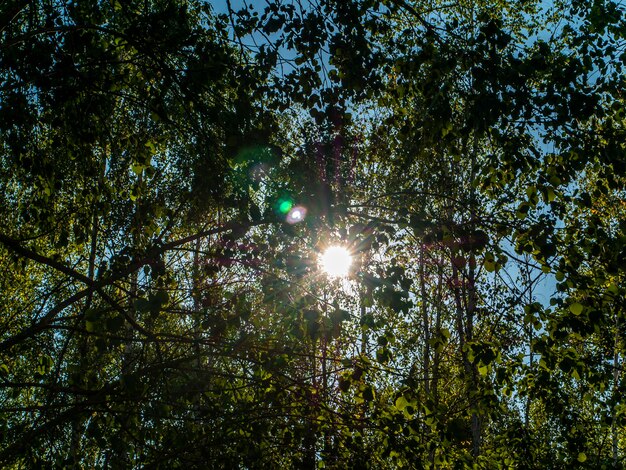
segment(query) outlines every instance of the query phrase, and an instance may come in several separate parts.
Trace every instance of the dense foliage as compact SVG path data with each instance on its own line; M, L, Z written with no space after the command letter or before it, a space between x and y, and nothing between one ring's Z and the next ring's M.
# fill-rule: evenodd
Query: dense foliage
M178 0L5 0L0 6L0 460L2 468L623 468L626 460L626 414L624 369L626 304L626 116L624 110L626 27L623 7L610 0L555 2L528 0L459 1L369 0L268 0L261 2ZM354 260L348 278L327 277L317 259L331 244L349 248Z

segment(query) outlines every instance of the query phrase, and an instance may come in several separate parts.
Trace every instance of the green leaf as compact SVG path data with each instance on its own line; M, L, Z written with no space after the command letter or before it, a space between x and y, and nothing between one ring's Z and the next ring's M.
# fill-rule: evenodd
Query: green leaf
M308 309L303 312L303 316L305 320L312 322L314 322L318 320L321 314L317 311L312 309Z
M583 305L577 302L572 304L569 307L569 309L573 314L578 316L579 315L582 313L584 308Z
M144 145L152 154L156 153L156 147L153 141L146 141Z
M396 399L395 403L395 407L399 410L401 411L404 410L408 405L409 407L409 403L404 396L400 396L400 397Z
M117 315L109 319L107 319L106 324L107 331L111 332L112 333L116 333L121 329L124 324L124 319L122 315Z
M350 313L346 310L341 309L337 309L333 311L332 311L329 316L333 324L339 324L347 320L349 320L350 316Z
M544 195L546 202L553 202L556 198L556 194L554 190L549 188L550 189L546 189Z
M169 295L167 291L163 290L158 290L154 295L152 299L150 299L157 303L161 306L166 305L169 301Z
M484 267L487 272L493 272L500 268L499 267L494 255L491 253L487 253L485 254L484 263Z
M367 386L363 389L362 396L365 401L372 401L374 398L374 391L372 387L371 386Z
M485 259L484 264L485 270L488 272L494 272L496 268L496 264L494 260L492 259Z
M143 171L145 167L145 166L138 163L134 163L131 167L132 171L137 175L140 175Z
M134 301L134 308L139 312L148 312L150 309L150 304L147 299L143 298L139 298Z

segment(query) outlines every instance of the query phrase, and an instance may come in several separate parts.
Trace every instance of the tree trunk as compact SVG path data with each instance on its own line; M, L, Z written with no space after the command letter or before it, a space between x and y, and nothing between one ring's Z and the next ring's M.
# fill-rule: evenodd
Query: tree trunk
M615 318L614 352L613 361L613 401L614 405L613 416L611 425L612 443L612 456L614 468L618 468L619 458L619 437L615 407L620 398L618 384L619 386L620 370L619 341L620 337L619 313L616 309Z
M469 382L467 384L467 396L471 412L472 454L475 458L480 455L482 419L477 409L478 404L476 399L476 395L478 391L478 374L475 365L470 362L465 346L467 343L472 341L473 329L473 309L475 305L475 295L473 281L473 270L468 273L467 280L461 280L458 269L453 261L452 274L452 279L456 311L456 327L459 338L459 345L462 363L466 378ZM464 305L463 297L465 292L468 304ZM453 260L457 253L453 253Z
M84 429L83 416L79 414L72 423L72 428L70 444L70 452L72 465L74 469L82 468L80 463L81 459L81 437ZM90 238L90 247L87 277L93 281L95 277L95 267L97 255L99 228L99 215L97 209L93 209L92 224ZM87 336L80 336L78 340L79 343L77 347L78 353L78 366L79 370L83 370L88 351ZM90 292L86 298L82 316L91 308L93 300L93 292ZM102 180L104 176L106 161L106 147L104 148L105 159L100 172L98 184L102 184ZM82 326L85 328L85 322L83 317Z
M430 344L431 336L427 304L426 284L425 273L425 261L424 256L425 248L423 242L420 248L419 273L420 287L422 320L424 336L423 359L423 374L424 390L427 397L430 393L430 380L431 376L430 365Z

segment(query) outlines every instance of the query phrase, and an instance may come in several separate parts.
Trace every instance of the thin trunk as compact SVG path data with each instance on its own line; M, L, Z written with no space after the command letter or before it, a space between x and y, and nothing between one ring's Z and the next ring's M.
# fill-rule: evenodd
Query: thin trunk
M127 322L126 329L127 340L124 345L124 349L122 359L122 373L129 372L133 361L133 343L132 339L134 334L133 326ZM130 276L130 287L129 291L131 300L137 298L138 288L138 272L134 271ZM137 247L142 227L137 216L138 207L136 207L136 211L134 215L136 219L135 226L135 230L131 238L132 247ZM129 307L128 314L133 320L136 320L133 309ZM138 184L140 187L143 177L143 171L138 177Z
M134 328L128 320L125 324L124 333L126 337L124 341L121 359L121 373L122 377L131 376L138 355L136 346L134 345L133 338L135 334ZM134 323L137 319L137 315L133 307L133 301L138 298L139 290L139 272L135 270L130 274L129 285L129 300L127 308L127 315ZM134 230L131 230L131 246L136 249L139 243L142 226L137 216L138 210L138 203L135 209L134 218L136 219ZM129 463L128 459L129 455L122 449L114 449L111 456L112 464L114 468L120 465ZM139 184L141 184L143 173L139 175ZM120 417L122 423L125 417Z
M365 465L367 453L365 435L366 409L366 403L363 403L357 406L357 423L355 427L361 437L361 443L362 447L352 460L352 462L355 468L361 468ZM368 336L367 329L363 328L367 311L365 304L365 297L371 294L369 291L365 294L361 291L360 300L360 324L362 328L361 333L361 340L360 351L361 357L366 357L368 353L368 349L367 345L368 341ZM360 384L364 382L364 377L365 373L362 370L359 380Z
M452 279L456 311L456 327L459 338L459 346L461 353L462 363L466 378L470 380L467 387L467 394L471 411L472 453L475 458L480 454L481 438L481 418L477 409L476 393L478 388L478 380L476 367L469 360L465 345L472 340L473 328L472 322L473 316L470 309L473 303L471 292L474 286L471 286L470 291L464 293L468 294L468 300L467 305L464 305L463 298L463 294L465 290L461 288L462 283L466 284L461 280L458 269L452 262ZM468 274L467 284L472 280ZM453 253L453 260L457 253Z
M322 380L320 398L320 403L323 409L327 406L328 395L327 364L327 358L328 336L326 333L320 340L321 350L321 368ZM323 448L325 459L328 459L331 453L332 444L331 441L331 433L328 427L323 431L324 450ZM326 290L324 293L324 316L326 319L328 314L327 309L328 303ZM326 426L328 426L327 421Z
M438 265L438 276L436 297L436 313L434 330L439 336L441 333L442 310L443 306L442 301L444 276L443 272L444 256L441 254ZM436 409L438 408L439 400L439 383L440 373L441 351L438 347L436 350L435 348L432 366L432 372L430 388L432 399ZM434 447L429 453L430 468L435 468L435 461L436 453Z
M324 410L328 405L329 396L328 392L327 361L327 338L322 338L322 387L320 401ZM332 431L329 426L329 422L325 421L326 428L324 431L324 454L326 461L329 461L332 451Z
M614 408L619 398L619 391L618 386L620 375L620 369L619 342L620 334L619 315L616 310L615 315L614 353L613 360L613 396ZM616 413L614 409L611 426L612 442L612 456L615 468L618 468L619 456L619 439Z
M72 433L70 446L70 450L72 458L72 464L75 469L81 468L80 462L81 458L81 447L80 443L83 430L83 418L79 415L72 424ZM96 254L97 250L97 241L99 225L98 214L94 213L93 218L91 236L90 251L88 269L88 278L94 280ZM87 340L87 336L80 336L78 340L78 364L79 370L82 370L88 349ZM84 309L85 312L90 309L93 299L93 292L87 296Z
M466 333L465 339L470 343L473 339L473 328L474 324L473 322L477 304L477 296L475 282L475 260L472 260L469 264L467 279L464 284L467 288L467 310ZM472 412L471 421L473 449L473 456L478 457L480 453L480 449L482 441L482 423L483 419L482 415L476 407L477 404L475 400L472 404ZM471 364L469 368L470 375L471 395L475 395L478 390L478 373L475 364ZM471 258L475 257L472 253Z
M122 355L122 372L124 373L129 372L133 361L133 343L132 339L134 334L133 326L128 322L126 325L126 331L127 339L124 345L124 351ZM139 289L139 273L134 270L130 277L130 298L133 300L137 298L137 293ZM137 247L139 233L141 232L141 225L137 220L135 228L135 233L131 238L133 247ZM134 311L131 303L128 308L128 315L134 320L136 320ZM141 184L143 173L139 175L139 184Z
M467 277L463 283L463 290L467 299L466 312L467 316L465 341L472 342L474 335L474 317L478 303L478 295L476 289L476 262L475 253L470 253L469 258ZM470 233L475 233L478 218L476 213L478 205L475 182L477 169L476 158L478 151L478 138L474 133L472 149L470 154L469 197L470 219ZM482 440L483 414L477 408L477 403L475 398L471 398L472 413L471 420L473 451L473 457L479 457ZM479 386L479 375L475 364L469 365L470 388L470 397L477 397Z
M70 445L70 450L72 465L75 469L81 468L80 462L81 458L81 438L84 426L82 416L80 415L73 421ZM90 237L90 247L87 276L89 279L94 280L95 276L95 267L97 255L99 228L99 214L95 209L92 216L92 223ZM78 340L78 366L79 370L83 369L88 350L87 336L80 336ZM83 315L91 308L93 300L93 291L87 295L84 307ZM105 146L104 151L105 158L99 175L98 184L101 185L103 181L106 164L106 155L107 149Z
M534 361L532 349L533 331L532 323L528 322L527 329L528 342L529 358L529 367L532 372L532 370ZM533 295L532 281L531 277L529 264L526 264L525 272L526 276L526 282L529 283L528 294L528 305L532 304L534 300ZM530 394L528 394L526 398L524 416L525 427L527 431L530 423Z
M360 314L361 336L361 346L360 344L361 354L363 356L367 355L367 347L368 337L367 330L363 327L365 319L366 313L366 308L364 302L365 295L361 295L360 302Z
M420 250L419 272L420 284L421 306L422 317L424 336L423 361L423 367L424 371L423 375L424 389L427 398L430 393L430 379L431 375L430 366L430 345L431 335L429 325L429 321L427 303L424 254L425 250L424 244L422 244Z
M438 334L441 332L442 312L443 306L442 301L444 277L443 272L443 263L444 259L442 255L440 259L437 289L437 300L435 324L435 330ZM435 350L432 367L432 379L430 388L435 405L437 405L439 401L439 387L438 389L440 374L441 351Z
M201 239L199 238L195 241L195 246L193 258L192 289L192 294L194 310L194 314L198 314L202 308L201 301L201 278L200 257ZM195 341L194 346L194 350L196 357L196 367L199 372L201 368L200 340L201 338L201 320L199 319L195 321L194 330Z
M316 434L315 425L316 405L315 401L319 400L318 392L318 386L316 376L316 370L317 368L315 350L316 352L316 340L313 340L311 372L312 373L311 386L312 393L307 393L307 404L308 408L307 419L307 428L305 432L304 445L304 456L303 469L316 469Z

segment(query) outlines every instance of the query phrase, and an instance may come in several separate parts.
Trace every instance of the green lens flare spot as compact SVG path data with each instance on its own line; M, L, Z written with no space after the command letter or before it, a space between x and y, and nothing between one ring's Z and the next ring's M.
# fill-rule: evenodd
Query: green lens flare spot
M293 205L291 201L284 200L279 203L279 207L278 208L281 213L286 214L290 211Z

